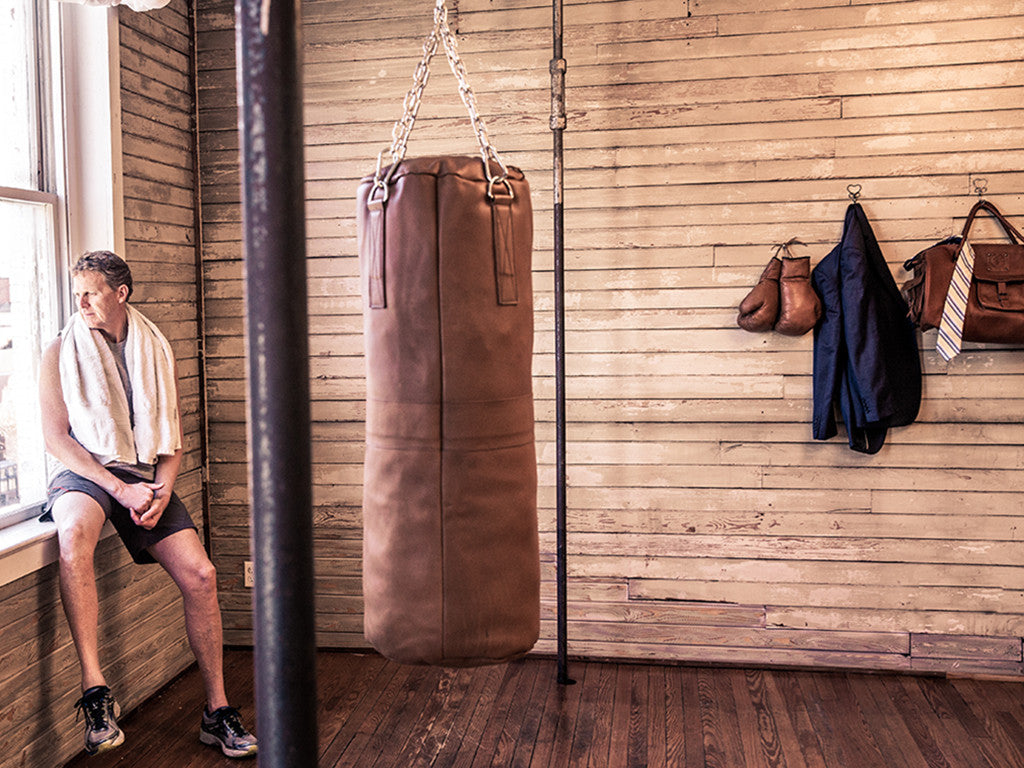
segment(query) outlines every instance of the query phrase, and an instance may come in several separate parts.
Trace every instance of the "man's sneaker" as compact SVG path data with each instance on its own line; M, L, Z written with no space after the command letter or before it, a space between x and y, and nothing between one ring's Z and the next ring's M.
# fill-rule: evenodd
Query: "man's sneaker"
M239 710L226 705L209 714L204 706L199 738L202 743L213 746L219 746L224 755L235 758L255 756L258 750L256 737L247 731L241 722Z
M85 691L80 699L76 702L75 707L85 719L85 748L87 753L94 754L114 748L123 743L124 736L115 719L120 715L120 709L107 686L95 686Z

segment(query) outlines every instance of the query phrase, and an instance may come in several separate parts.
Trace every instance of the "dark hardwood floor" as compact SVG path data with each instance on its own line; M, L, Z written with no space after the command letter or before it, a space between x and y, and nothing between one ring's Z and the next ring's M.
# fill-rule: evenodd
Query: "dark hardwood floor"
M457 670L400 666L368 653L322 652L318 657L320 753L319 768L504 767L589 766L593 768L681 766L691 768L1024 768L1024 688L1021 683L932 677L579 662L570 666L576 685L558 686L553 659L529 659L497 667ZM197 741L202 690L194 667L141 707L120 719L127 738L123 746L105 755L75 758L71 767L204 768L238 764ZM248 723L254 723L251 651L233 650L225 657L229 688Z

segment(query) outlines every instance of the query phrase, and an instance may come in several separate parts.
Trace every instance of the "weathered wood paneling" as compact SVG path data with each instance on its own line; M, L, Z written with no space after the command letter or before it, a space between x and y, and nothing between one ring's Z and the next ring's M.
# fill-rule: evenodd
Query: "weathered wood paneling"
M191 41L186 2L175 0L167 8L151 13L119 12L126 260L131 264L137 286L132 302L158 324L172 342L178 360L186 451L176 488L198 524L202 525L199 332L197 308L193 142L193 89L191 85ZM5 724L0 742L1 768L54 768L82 749L82 722L72 706L80 695L80 669L60 602L56 564L0 588L0 688L4 693L0 719ZM157 566L135 566L116 536L101 542L96 559L101 618L100 639L105 674L123 708L130 708L145 700L193 661L186 638L180 594L165 572ZM145 738L143 734L128 733L127 739Z
M186 451L175 487L204 536L204 407L203 362L200 357L200 288L197 269L197 189L193 31L190 3L174 0L161 11L142 13L121 10L121 64L126 256L138 276L139 290L135 300L140 309L158 324L174 345L180 377L179 386ZM134 630L149 619L120 629L125 635L124 690L126 695L141 701L194 661L186 639L180 593L162 569L154 568L151 578L161 585L159 590L136 592L141 614L153 613L163 616L165 643L172 650L161 651L162 661L152 665L142 686L133 680L152 640Z
M1002 0L974 4L781 0L753 5L739 0L594 0L565 4L568 110L566 195L569 463L570 649L599 656L1013 673L1021 672L1024 493L1024 357L1022 350L974 345L949 365L934 354L934 331L922 339L925 399L917 424L894 431L877 456L855 455L840 437L826 444L811 441L811 339L748 334L735 327L736 306L759 275L773 244L798 236L816 264L841 235L847 184L862 184L862 202L898 281L903 260L962 225L976 178L987 179L989 197L1013 218L1024 217L1024 70L1019 55L1024 6ZM430 24L431 2L308 0L304 5L306 163L320 640L325 645L361 645L359 580L360 473L364 383L353 197L358 183L387 143ZM252 622L239 568L248 548L235 83L231 4L223 0L200 0L198 58L214 542L230 596L232 638L248 641ZM553 651L554 449L549 97L550 5L540 0L459 0L448 4L477 99L495 144L532 182L536 215L536 382L545 586L544 651ZM472 133L443 56L437 57L409 148L415 154L476 151Z

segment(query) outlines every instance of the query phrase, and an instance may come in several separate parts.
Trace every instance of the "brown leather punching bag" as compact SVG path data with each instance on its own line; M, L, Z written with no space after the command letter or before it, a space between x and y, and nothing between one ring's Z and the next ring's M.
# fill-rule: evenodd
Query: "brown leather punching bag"
M359 258L363 279L367 388L363 571L365 636L380 653L399 662L460 666L500 662L521 655L533 646L539 634L539 566L532 374L533 313L531 280L532 216L528 184L518 168L485 169L482 157L442 157L408 159L363 180L358 193Z

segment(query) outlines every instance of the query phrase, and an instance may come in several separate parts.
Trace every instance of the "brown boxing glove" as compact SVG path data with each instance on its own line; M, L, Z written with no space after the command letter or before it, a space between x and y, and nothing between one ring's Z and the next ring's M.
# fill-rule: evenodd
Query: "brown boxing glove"
M740 303L737 323L741 329L753 332L762 332L770 330L775 324L779 312L780 296L779 282L783 264L778 257L773 257L763 271L758 283Z
M782 259L780 286L780 314L773 330L785 335L798 336L805 334L815 326L822 313L821 301L810 282L810 257L791 257L787 256Z

